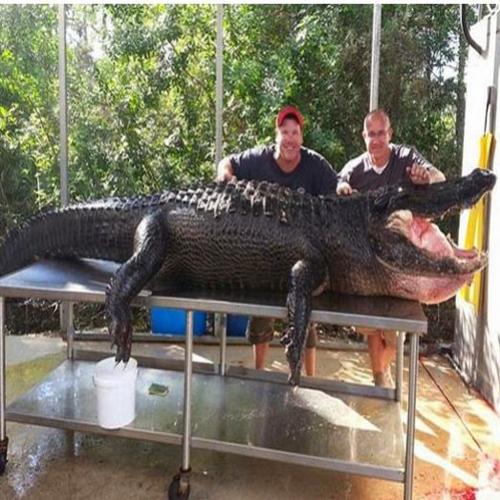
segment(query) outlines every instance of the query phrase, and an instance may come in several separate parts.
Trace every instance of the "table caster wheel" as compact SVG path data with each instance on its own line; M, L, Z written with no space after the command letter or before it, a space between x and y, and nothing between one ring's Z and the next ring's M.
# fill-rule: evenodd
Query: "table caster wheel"
M7 461L7 457L8 439L6 436L5 439L1 441L0 442L0 474L1 476L4 472L6 467Z
M0 475L2 475L4 473L6 466L7 461L6 454L2 454L4 453L0 454Z
M168 500L188 500L190 492L190 486L188 478L181 478L180 474L177 474L173 479L169 486L168 493Z

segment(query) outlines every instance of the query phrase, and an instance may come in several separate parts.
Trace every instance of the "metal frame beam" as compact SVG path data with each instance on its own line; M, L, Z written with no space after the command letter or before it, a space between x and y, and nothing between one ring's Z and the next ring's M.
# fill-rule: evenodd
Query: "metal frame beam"
M380 55L380 45L381 23L382 7L380 3L376 3L373 7L372 41L371 69L370 98L369 110L371 111L378 108L379 75Z

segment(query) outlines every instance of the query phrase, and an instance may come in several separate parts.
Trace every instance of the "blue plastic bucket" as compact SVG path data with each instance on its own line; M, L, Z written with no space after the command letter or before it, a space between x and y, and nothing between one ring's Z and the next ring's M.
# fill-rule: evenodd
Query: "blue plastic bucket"
M227 336L235 336L244 337L245 335L249 319L249 316L245 315L234 315L228 314L227 319Z
M151 324L151 329L153 334L158 334L185 335L186 331L187 315L187 311L180 309L174 309L157 307L153 307L150 312ZM206 330L206 322L207 312L195 311L193 314L193 334L199 336L205 334Z

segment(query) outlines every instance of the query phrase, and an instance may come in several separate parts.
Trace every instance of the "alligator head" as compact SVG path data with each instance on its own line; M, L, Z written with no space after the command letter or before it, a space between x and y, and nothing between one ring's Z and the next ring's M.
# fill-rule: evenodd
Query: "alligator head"
M389 277L388 292L392 295L399 296L431 304L446 300L455 294L465 284L471 281L473 274L483 268L488 260L486 254L475 249L467 250L457 247L450 238L444 235L433 221L452 211L470 208L480 199L482 195L493 188L496 180L495 175L488 171L476 169L469 175L456 180L424 186L393 186L373 192L368 199L368 234L371 248L377 260L386 270Z

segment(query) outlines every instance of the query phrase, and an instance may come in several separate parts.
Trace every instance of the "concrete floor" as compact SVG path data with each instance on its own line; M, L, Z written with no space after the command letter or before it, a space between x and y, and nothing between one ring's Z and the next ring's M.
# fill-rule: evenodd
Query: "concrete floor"
M0 479L0 499L136 499L153 500L166 498L166 489L180 462L180 447L140 442L122 438L86 435L48 428L8 423L9 459L6 472ZM466 388L444 359L434 356L420 360L417 412L414 499L500 500L500 419L483 400ZM358 499L362 500L402 498L403 488L401 484L310 468L201 450L192 450L191 499L297 500ZM64 345L57 339L48 339L38 336L7 337L7 398L10 402L59 364L64 357ZM371 380L366 352L319 350L317 375L366 383ZM229 346L228 363L246 366L251 366L251 349L246 346ZM174 345L141 344L133 347L136 354L167 352L182 357L182 347ZM268 364L271 369L286 370L282 348L272 348ZM197 344L194 351L200 357L217 360L218 347ZM85 348L96 348L92 343L85 343Z

